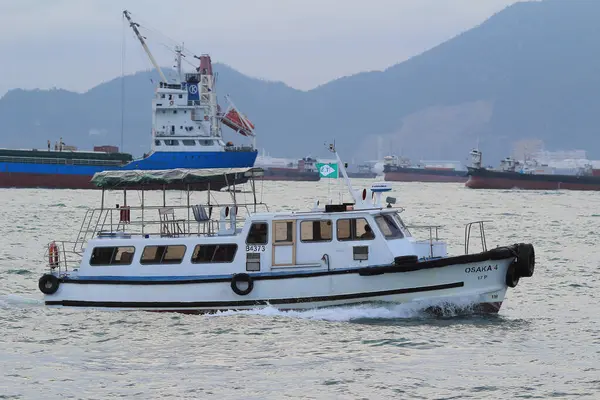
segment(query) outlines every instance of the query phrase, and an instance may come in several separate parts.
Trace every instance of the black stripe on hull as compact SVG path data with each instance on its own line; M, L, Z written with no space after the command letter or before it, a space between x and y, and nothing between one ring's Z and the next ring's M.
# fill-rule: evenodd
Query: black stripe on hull
M365 299L391 295L433 291L464 287L464 282L457 282L447 284L390 290L374 292L358 293L324 296L259 300L223 301L195 302L123 302L101 301L82 301L74 300L46 301L45 304L49 306L84 307L119 308L154 308L177 309L177 310L189 308L213 308L234 309L237 307L250 307L257 306L294 304L323 302L344 300Z
M372 266L360 268L317 271L309 271L285 274L286 275L259 275L251 274L253 281L317 277L334 275L355 274L368 275L368 272L395 273L410 272L435 268L439 268L451 266L459 264L464 264L492 260L502 260L516 257L515 245L507 247L497 248L481 253L456 256L417 262L418 263L410 264L394 265L396 264ZM228 277L210 278L201 278L174 280L134 280L112 279L73 279L66 277L60 278L60 283L87 284L135 285L170 285L200 283L207 283L230 282L233 276Z

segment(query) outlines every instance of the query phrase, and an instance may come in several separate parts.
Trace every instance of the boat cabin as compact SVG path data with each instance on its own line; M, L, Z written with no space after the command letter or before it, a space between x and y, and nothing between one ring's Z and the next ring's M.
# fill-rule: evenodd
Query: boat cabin
M102 207L87 212L76 240L69 245L61 244L62 259L54 266L81 276L181 276L218 275L246 272L267 273L321 269L328 270L389 264L394 262L396 257L409 255L424 259L446 257L446 244L437 238L437 227L430 227L430 240L415 240L400 216L402 209L392 206L396 199L388 197L384 206L380 195L392 189L385 183L376 183L369 189L363 189L361 197L350 203L320 205L318 200L310 211L270 213L266 204L256 201L255 170L248 170L253 199L250 203L239 202L235 190L224 194L229 196L231 201L218 203L208 189L208 195L201 194L203 201L192 200L199 194L188 189L184 204L169 204L163 191L158 204L151 204L142 183L154 187L159 184L173 183L173 176L168 177L158 171L148 171L142 178L118 172L96 174L93 181L103 187ZM123 188L123 204L112 208L104 204L104 190ZM126 198L134 183L141 185L140 205L134 206ZM192 185L202 178L198 175L177 176L178 185ZM205 171L202 176L206 179L211 177Z

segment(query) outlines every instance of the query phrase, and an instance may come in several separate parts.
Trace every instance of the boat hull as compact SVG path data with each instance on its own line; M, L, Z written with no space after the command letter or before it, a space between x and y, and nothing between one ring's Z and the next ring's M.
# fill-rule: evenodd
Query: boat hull
M247 152L229 152L183 153L155 153L145 159L133 161L122 166L114 165L41 164L29 163L0 162L0 188L40 188L63 189L98 189L91 183L91 179L95 173L110 170L154 170L178 168L203 169L208 168L237 168L252 167L256 158L256 151ZM225 186L224 182L211 182L211 189L217 190ZM240 181L235 183L244 183Z
M366 179L373 179L377 177L377 173L365 172L347 172L347 174L349 178ZM343 175L340 175L339 178L343 178Z
M474 189L511 189L540 190L567 190L600 191L600 176L553 175L546 175L524 174L513 172L492 171L484 169L469 168L469 178L464 186Z
M264 180L279 181L319 181L320 179L319 173L317 172L300 171L295 169L277 168L264 168L264 175L260 178Z
M423 262L415 264L408 268L389 266L383 272L374 267L356 268L341 270L329 270L325 267L304 271L250 274L253 278L253 289L248 295L238 295L232 289L232 276L221 276L189 278L159 277L138 278L94 277L62 278L57 291L53 294L45 296L46 306L85 307L125 310L176 311L203 313L224 310L240 310L273 307L283 310L339 306L370 302L382 302L398 304L413 303L423 308L438 308L446 304L487 312L498 312L507 290L506 276L509 265L514 261L514 256L498 260L462 262L461 257L455 257L457 264L451 264L452 258L439 267Z
M82 175L48 174L5 173L0 172L0 188L34 188L57 189L99 189L97 186L91 183L92 176ZM210 180L210 190L219 190L234 183L237 185L245 183L250 179L247 177L239 177L234 180L230 179L226 181L224 178L220 176ZM208 190L209 186L208 181L191 185L180 185L172 184L165 188L168 190L186 190L203 191ZM162 185L144 185L144 190L163 190ZM142 189L141 187L124 187L121 189L136 190Z
M389 169L387 167L384 171L384 181L409 182L455 182L464 183L468 179L466 171L465 171L430 169L414 168L404 168L401 167Z

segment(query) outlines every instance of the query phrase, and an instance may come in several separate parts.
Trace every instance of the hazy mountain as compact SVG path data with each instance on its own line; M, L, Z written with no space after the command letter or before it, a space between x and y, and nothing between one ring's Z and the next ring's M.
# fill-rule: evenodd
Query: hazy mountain
M344 156L359 159L374 158L379 145L386 152L399 152L416 158L465 159L470 149L479 142L487 162L494 162L510 153L513 142L522 139L542 139L548 149L587 149L590 156L600 158L600 135L596 134L600 108L600 25L596 22L600 11L600 2L593 0L546 0L540 2L518 3L495 15L482 24L418 56L380 72L363 73L338 79L309 91L299 91L282 84L247 77L224 65L214 65L218 75L217 87L221 98L228 92L236 104L256 125L259 147L279 156L325 155L323 143L335 139ZM63 136L66 142L87 148L95 144L119 144L121 128L121 79L100 84L83 95L60 90L36 91L12 90L0 99L1 147L44 147L47 140ZM125 78L125 150L139 154L149 148L151 99L157 76L154 72L142 72ZM243 140L226 131L227 139ZM318 67L318 60L313 60L308 68Z

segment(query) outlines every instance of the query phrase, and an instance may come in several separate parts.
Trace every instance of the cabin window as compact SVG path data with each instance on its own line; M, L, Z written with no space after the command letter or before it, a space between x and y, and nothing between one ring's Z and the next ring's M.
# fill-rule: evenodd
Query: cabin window
M237 249L237 244L212 244L210 245L197 245L194 250L191 260L192 263L230 263L234 260Z
M186 251L186 245L171 245L169 246L146 246L142 254L140 262L142 264L180 264L182 261Z
M118 265L130 265L132 262L135 248L131 246L125 247L97 247L93 249L90 261L90 265L95 266Z
M267 244L268 240L268 224L265 222L256 222L252 224L247 237L246 244Z
M374 239L374 234L371 228L367 222L365 218L353 218L351 219L339 219L337 222L337 237L339 241L371 240Z
M184 140L186 139L182 140L182 143L187 146L194 146L196 144L195 140Z
M332 220L315 220L313 221L302 221L300 224L300 234L302 242L317 242L332 241Z
M160 140L155 140L155 144L156 146L160 146Z
M178 140L165 140L165 144L168 146L175 146L179 145Z
M396 224L393 219L391 215L387 214L383 214L375 217L376 223L386 239L390 239L403 238L404 236L401 230Z
M180 95L179 93L178 98L182 99L183 97L181 93Z
M161 94L161 98L165 98L165 94Z
M406 225L404 223L397 212L395 212L391 214L392 218L396 221L397 225L400 229L405 237L410 237L412 236Z
M274 243L293 242L293 221L273 221L274 229Z

